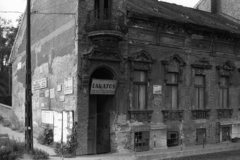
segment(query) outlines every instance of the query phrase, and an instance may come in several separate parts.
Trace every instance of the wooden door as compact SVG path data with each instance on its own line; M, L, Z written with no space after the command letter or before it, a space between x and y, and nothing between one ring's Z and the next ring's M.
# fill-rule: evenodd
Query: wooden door
M108 113L98 113L97 116L97 154L106 153L110 152L110 114Z

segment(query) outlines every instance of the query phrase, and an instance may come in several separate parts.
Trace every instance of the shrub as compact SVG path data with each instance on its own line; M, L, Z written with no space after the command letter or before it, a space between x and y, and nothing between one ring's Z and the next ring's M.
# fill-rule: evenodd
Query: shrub
M39 143L45 145L49 145L53 143L53 129L47 128L45 128L43 133L39 135L37 139Z
M23 157L22 156L24 153L24 143L13 139L14 140L6 139L8 140L0 141L0 147L1 145L0 152L0 159L3 160L14 160L19 157Z
M46 152L42 150L38 149L34 149L32 155L34 160L45 159L43 160L48 159L49 159L49 154Z
M71 157L76 155L75 154L77 146L77 136L76 125L75 123L72 129L72 134L67 137L67 143L64 143L63 146L63 150L61 147L61 143L55 143L54 146L54 150L57 155L62 155L62 151L65 157L67 156Z
M11 126L11 122L8 120L4 120L3 122L3 126L6 127L10 127Z

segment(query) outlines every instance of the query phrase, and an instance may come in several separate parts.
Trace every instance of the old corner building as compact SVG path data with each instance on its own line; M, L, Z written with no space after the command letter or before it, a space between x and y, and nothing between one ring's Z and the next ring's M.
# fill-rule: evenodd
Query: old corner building
M229 18L225 15L218 14L215 7L215 12L207 12L154 0L52 0L46 1L32 0L32 12L31 17L32 31L32 89L33 95L32 99L33 121L35 136L47 124L55 130L54 140L59 141L57 118L63 110L66 123L64 129L72 127L73 121L77 122L78 144L77 155L120 152L147 151L155 148L167 148L172 146L201 144L204 140L208 143L220 143L229 139L240 138L240 72L240 26L236 19ZM24 18L10 58L13 68L13 108L20 122L24 121L25 73L25 34L26 27ZM208 10L215 1L201 1L196 8Z

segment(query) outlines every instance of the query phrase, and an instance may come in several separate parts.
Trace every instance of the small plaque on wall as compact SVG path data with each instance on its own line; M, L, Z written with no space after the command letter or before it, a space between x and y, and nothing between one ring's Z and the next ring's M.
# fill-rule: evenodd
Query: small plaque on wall
M73 78L71 77L69 78L65 78L64 83L64 94L73 94Z
M60 102L64 102L65 100L65 96L63 95L59 97L60 101Z
M62 85L57 85L57 90L58 92L62 91Z
M153 94L162 94L162 86L160 85L153 85Z

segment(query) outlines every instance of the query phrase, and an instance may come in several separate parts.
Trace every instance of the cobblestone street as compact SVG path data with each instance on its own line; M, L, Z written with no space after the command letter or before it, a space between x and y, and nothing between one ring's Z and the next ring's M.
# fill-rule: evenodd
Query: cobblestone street
M169 158L165 160L204 160L202 159L207 160L240 160L240 150L235 150L233 151L227 151L215 153L212 153L200 155L191 156L178 158Z

